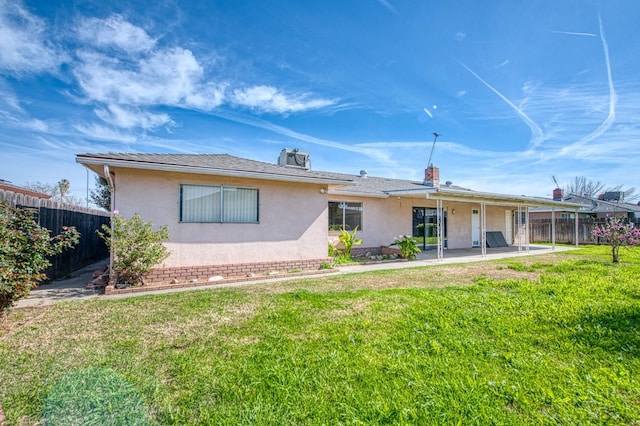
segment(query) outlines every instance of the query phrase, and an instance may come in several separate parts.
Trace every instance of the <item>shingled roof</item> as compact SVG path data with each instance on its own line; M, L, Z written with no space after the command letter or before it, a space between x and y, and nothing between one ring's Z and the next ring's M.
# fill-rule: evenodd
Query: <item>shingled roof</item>
M241 175L254 178L271 179L280 177L284 180L298 180L302 182L311 182L316 181L324 183L349 184L352 179L344 179L334 173L317 172L295 167L280 166L275 164L246 159L225 154L148 154L126 153L100 153L96 154L79 154L75 157L77 162L87 165L94 165L105 164L115 167L150 169L226 175Z
M565 200L571 202L583 205L579 212L602 213L622 212L633 213L640 213L640 205L636 205L622 202L614 202L606 201L595 198L571 194L565 198Z
M339 176L345 179L353 179L353 184L349 186L336 189L333 192L337 194L344 193L354 194L358 193L363 195L388 194L391 192L395 193L408 192L419 190L422 191L435 188L427 186L422 182L416 181L369 176L365 177L353 175L333 173L337 177ZM453 185L445 187L460 190L468 190L468 189Z
M50 199L53 197L49 194L46 194L26 188L15 185L8 181L0 179L0 190L12 192L19 194L22 194L34 197L45 199Z
M254 179L275 180L291 182L324 184L329 186L330 194L385 198L391 196L425 196L429 198L442 198L477 201L484 199L506 203L527 205L577 207L575 204L554 202L550 199L479 192L452 185L436 187L427 186L422 182L371 176L318 171L314 171L303 168L286 166L247 159L226 154L151 154L129 153L99 153L97 154L77 154L76 161L90 168L99 174L104 174L103 166L152 170L224 176L234 176Z
M318 180L329 184L333 183L340 186L331 191L336 194L359 194L365 196L374 196L386 197L390 192L422 190L429 189L422 182L388 178L309 170L303 168L282 166L275 164L252 160L225 154L149 154L127 153L99 153L97 154L77 154L76 161L86 165L107 164L111 166L153 169L164 169L168 168L188 172L207 172L211 174L241 174L256 178L270 178L285 177L289 180L298 180L307 182L311 180ZM451 186L447 188L465 190L465 188Z

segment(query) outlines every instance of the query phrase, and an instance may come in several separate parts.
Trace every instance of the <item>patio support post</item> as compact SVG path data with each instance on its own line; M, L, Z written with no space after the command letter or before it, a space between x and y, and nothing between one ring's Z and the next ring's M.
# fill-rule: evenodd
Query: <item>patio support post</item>
M526 225L525 232L526 252L529 253L530 247L530 236L529 215L529 206L525 206L525 221Z
M481 206L481 239L482 257L486 257L486 203L482 201Z
M552 251L555 251L556 234L555 227L555 208L552 208L551 213L551 235Z
M444 220L443 219L443 207L442 200L438 199L436 202L436 217L437 227L436 225L437 231L437 257L438 261L443 260L443 234L442 229Z
M522 210L521 206L518 206L516 222L517 223L518 241L518 252L522 252Z
M575 225L574 234L575 246L578 247L579 245L579 226L578 209L576 208L574 217L574 221Z
M114 176L112 176L109 166L110 165L104 164L103 169L104 174L107 181L110 193L110 218L111 238L113 242L114 227L114 223L113 216L116 209L115 185L114 180ZM113 271L114 251L113 244L111 244L109 251L109 270L110 278L108 284L111 284L111 279L115 276L112 271Z

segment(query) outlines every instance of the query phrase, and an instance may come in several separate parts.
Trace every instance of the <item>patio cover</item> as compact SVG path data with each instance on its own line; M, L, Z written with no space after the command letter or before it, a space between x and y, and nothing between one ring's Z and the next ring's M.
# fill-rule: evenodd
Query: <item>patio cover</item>
M575 211L574 222L574 238L576 246L578 246L578 211L581 206L575 203L560 202L545 198L492 193L456 189L445 187L425 187L425 188L406 190L390 191L386 192L393 196L423 197L436 201L437 215L437 236L438 260L444 257L442 236L443 201L455 202L478 203L480 207L480 228L482 256L486 256L487 235L486 226L486 205L496 205L517 208L519 218L524 212L526 227L523 241L522 232L518 232L518 250L529 252L529 209L539 207L551 208L552 216L552 249L555 250L555 209L571 210Z

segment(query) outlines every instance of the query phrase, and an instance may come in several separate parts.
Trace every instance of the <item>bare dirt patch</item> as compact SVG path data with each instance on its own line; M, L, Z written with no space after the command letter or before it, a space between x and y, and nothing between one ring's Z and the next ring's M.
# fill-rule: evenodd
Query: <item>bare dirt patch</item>
M0 318L0 341L1 341L7 338L15 332L21 327L29 324L39 319L47 312L46 308L41 307L39 308L10 309L4 316Z

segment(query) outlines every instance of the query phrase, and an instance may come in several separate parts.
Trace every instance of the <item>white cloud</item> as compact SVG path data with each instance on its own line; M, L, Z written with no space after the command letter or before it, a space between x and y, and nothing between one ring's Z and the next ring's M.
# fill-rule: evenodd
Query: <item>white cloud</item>
M31 14L16 2L0 0L0 69L17 74L25 72L36 72L56 70L59 65L67 60L66 54L47 42L46 25L43 20Z
M327 99L309 99L308 95L303 95L289 96L282 93L276 88L269 86L260 85L242 89L237 89L233 91L232 102L238 105L256 110L262 112L283 114L314 109L318 109L333 105L336 101Z
M79 52L80 63L74 72L80 86L89 99L112 105L117 104L135 106L164 105L196 108L209 110L221 104L224 96L224 85L203 82L203 70L191 51L177 47L171 49L155 51L132 63L125 63L95 52Z
M111 17L104 19L91 18L82 20L77 29L78 36L83 41L99 47L108 47L112 46L117 47L127 52L141 52L150 50L155 46L156 41L148 35L144 29L137 27L126 21L119 15L112 15Z
M108 127L95 124L83 125L85 124L78 124L73 126L80 133L91 139L115 142L132 143L137 141L135 136L123 133Z
M4 80L0 79L0 106L3 109L7 108L10 110L19 112L24 114L24 109L23 109L17 96L10 86L7 83L6 85Z
M116 105L110 105L105 109L96 109L95 112L98 117L104 121L117 127L130 129L135 127L139 127L145 130L153 130L159 127L167 125L172 126L174 123L168 114L157 114L147 111L138 109L128 108Z
M81 18L73 32L79 45L70 64L70 71L77 84L77 93L68 97L75 103L93 105L96 116L108 125L86 124L72 126L78 131L94 139L112 139L129 142L136 139L128 135L119 133L117 129L135 129L152 130L176 124L168 114L149 111L152 107L165 106L206 111L211 111L225 103L259 112L286 114L337 106L335 100L314 97L306 93L285 93L275 87L263 85L248 85L230 92L226 81L209 78L206 71L191 50L176 46L164 47L144 29L133 24L120 15L113 15L105 19ZM0 72L4 69L15 72L34 72L49 71L69 58L47 40L46 24L42 19L30 14L19 5L12 5L6 0L0 0ZM24 113L19 102L12 97L4 101L8 111ZM46 130L46 122L24 119L23 124L39 131Z
M4 84L4 81L0 80L0 122L4 123L4 128L9 127L24 129L39 132L45 132L49 130L49 127L46 122L38 119L31 118L21 105L20 101L16 95L8 86Z
M3 123L5 128L9 127L26 130L38 132L46 132L50 129L46 122L38 119L29 118L23 114L13 114L9 111L7 111L0 109L0 119Z

